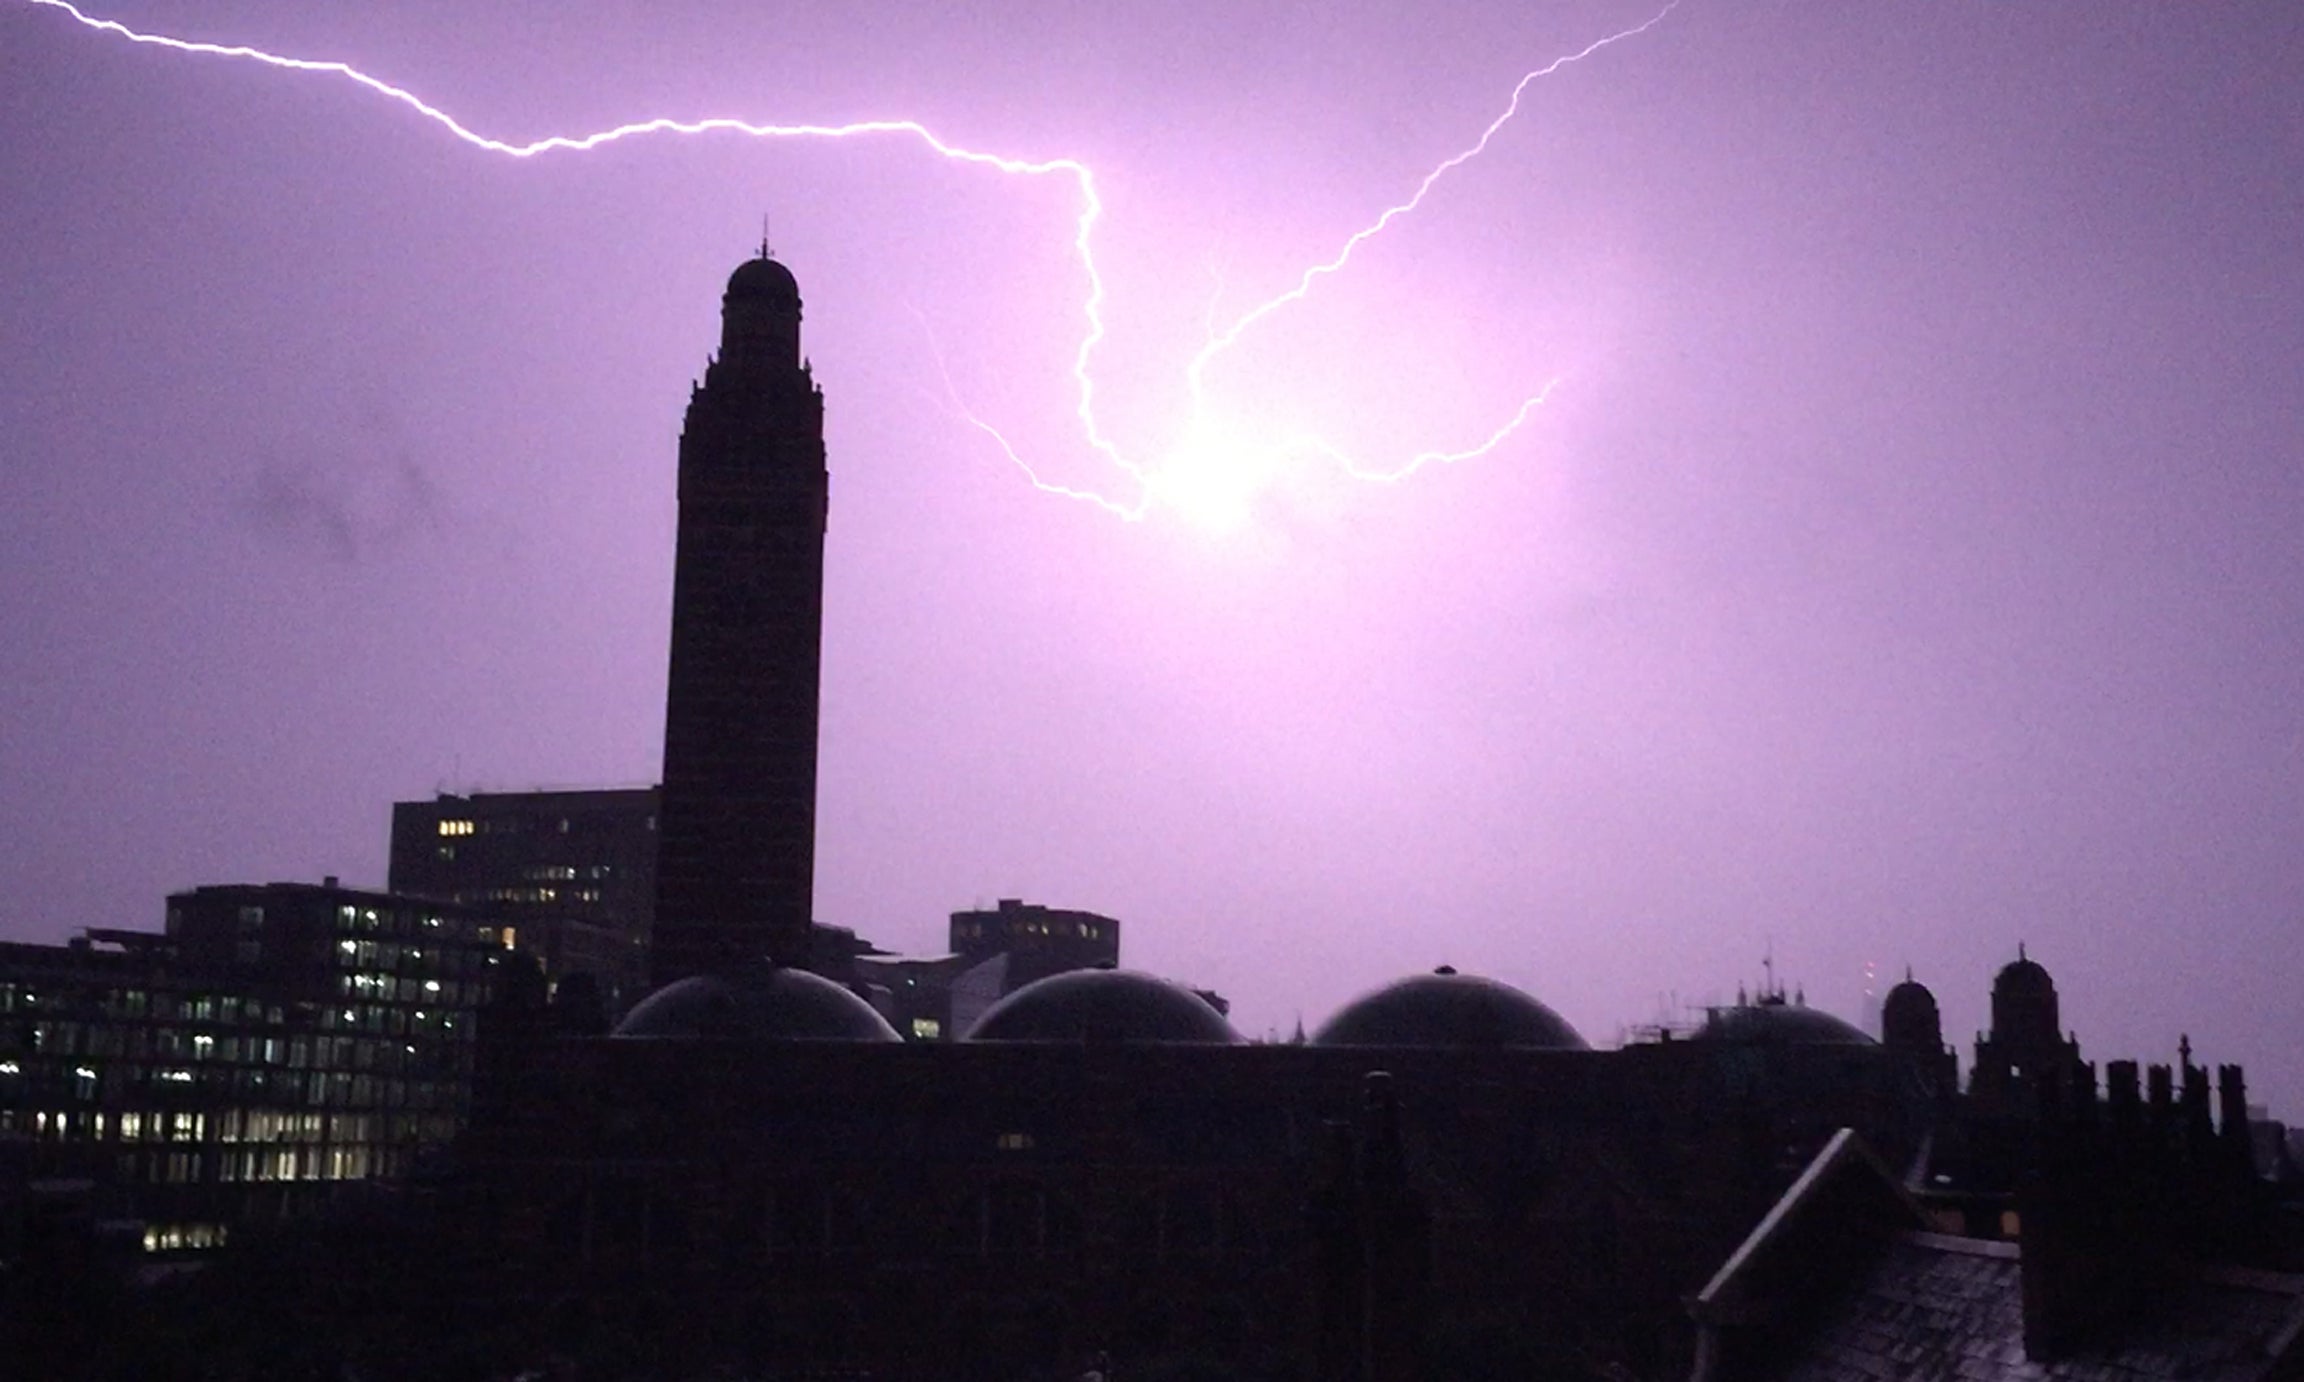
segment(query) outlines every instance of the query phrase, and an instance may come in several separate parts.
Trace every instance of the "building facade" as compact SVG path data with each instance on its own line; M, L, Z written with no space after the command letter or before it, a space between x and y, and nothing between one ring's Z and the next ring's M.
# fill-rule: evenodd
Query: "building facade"
M636 997L645 988L655 903L659 793L654 787L625 789L440 795L428 801L399 801L393 805L387 888L393 894L450 901L498 922L500 942L537 957L551 983L577 973L590 974L614 1008Z
M25 1182L67 1176L107 1190L155 1251L217 1247L236 1225L303 1215L324 1207L343 1184L409 1172L423 1149L444 1146L460 1131L470 1095L477 1019L502 955L481 918L460 908L335 885L206 886L170 897L164 933L97 929L66 946L0 945L0 1137L18 1146Z
M1014 988L1054 973L1119 963L1121 925L1116 919L1089 912L1048 907L1003 897L994 908L955 912L950 917L949 949L974 964L1003 953L1009 957L1008 986Z

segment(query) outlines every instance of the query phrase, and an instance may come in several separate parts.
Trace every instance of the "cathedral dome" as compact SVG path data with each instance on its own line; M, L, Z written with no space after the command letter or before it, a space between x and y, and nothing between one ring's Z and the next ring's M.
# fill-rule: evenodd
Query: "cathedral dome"
M1242 1040L1210 1003L1183 986L1143 973L1110 969L1085 969L1054 974L1021 987L986 1010L964 1039L971 1041L1075 1042L1092 1039L1137 1042L1230 1045Z
M706 1038L764 1042L810 1041L896 1042L902 1039L868 1003L842 986L805 970L764 965L723 975L701 975L679 980L654 992L634 1007L612 1033L617 1038Z
M773 259L762 255L740 265L728 280L724 301L760 300L797 306L799 302L799 291L796 279L789 269Z
M1713 1010L1695 1036L1695 1040L1758 1045L1874 1045L1873 1039L1854 1026L1824 1011L1784 1001L1780 996Z
M1542 1003L1516 987L1492 979L1460 974L1444 967L1432 974L1411 976L1361 996L1336 1013L1311 1039L1320 1046L1590 1049L1573 1027Z

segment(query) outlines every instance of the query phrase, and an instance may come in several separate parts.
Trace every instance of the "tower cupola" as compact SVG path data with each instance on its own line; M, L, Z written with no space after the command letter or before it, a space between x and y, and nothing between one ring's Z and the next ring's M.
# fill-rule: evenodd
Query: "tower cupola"
M801 364L799 336L802 302L795 276L784 266L769 256L764 245L760 255L740 265L729 278L723 298L722 361L731 365L776 370L797 369Z

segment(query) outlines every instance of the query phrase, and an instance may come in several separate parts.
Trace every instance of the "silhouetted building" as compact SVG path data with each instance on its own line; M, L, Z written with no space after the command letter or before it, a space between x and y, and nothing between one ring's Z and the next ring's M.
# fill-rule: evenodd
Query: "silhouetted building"
M454 906L337 886L325 883L209 886L169 897L165 933L98 929L64 947L0 944L0 1140L25 1146L32 1179L77 1175L121 1190L151 1250L216 1247L235 1225L307 1213L325 1204L340 1185L407 1171L422 1148L445 1146L460 1129L470 1092L476 1016L501 953L475 915Z
M1927 1124L1932 1132L1949 1124L1960 1096L1957 1055L1943 1039L1940 1011L1933 993L1907 970L1905 978L1888 991L1881 1008L1882 1044L1893 1057L1910 1086L1914 1104L1927 1110Z
M658 791L653 788L441 795L430 800L394 803L387 886L395 894L454 901L500 923L500 941L537 957L551 983L577 972L591 975L617 1010L645 989L656 888Z
M1010 956L1008 984L1012 989L1058 972L1119 963L1120 923L1115 919L1088 912L1051 908L1004 897L995 908L955 912L950 916L950 951L976 962L1000 953Z
M2044 1083L2067 1084L2082 1076L2077 1042L2067 1038L2060 1027L2059 1003L2053 981L2044 967L2028 958L2020 945L2018 958L1999 971L1991 991L1991 1031L1977 1039L1969 1092L1985 1113L2022 1117L2032 1111Z
M804 964L810 943L824 538L828 507L822 397L800 352L801 297L791 272L763 254L732 274L723 297L721 347L690 399L679 449L677 542L667 701L653 973L659 985L772 960Z

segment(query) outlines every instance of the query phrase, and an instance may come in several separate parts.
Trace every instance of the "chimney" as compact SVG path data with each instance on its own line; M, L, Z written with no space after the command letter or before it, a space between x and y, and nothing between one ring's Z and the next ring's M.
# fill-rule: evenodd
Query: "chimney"
M2132 1060L2116 1060L2106 1066L2107 1097L2109 1121L2114 1129L2131 1137L2142 1124L2142 1114L2138 1064Z
M2183 1147L2186 1156L2195 1167L2205 1164L2214 1146L2215 1136L2212 1118L2208 1071L2186 1059L2183 1066L2181 1103L2183 1120Z
M2220 1108L2219 1138L2224 1148L2226 1160L2233 1170L2253 1179L2255 1175L2255 1160L2243 1068L2238 1065L2220 1065L2218 1069L2218 1096Z

